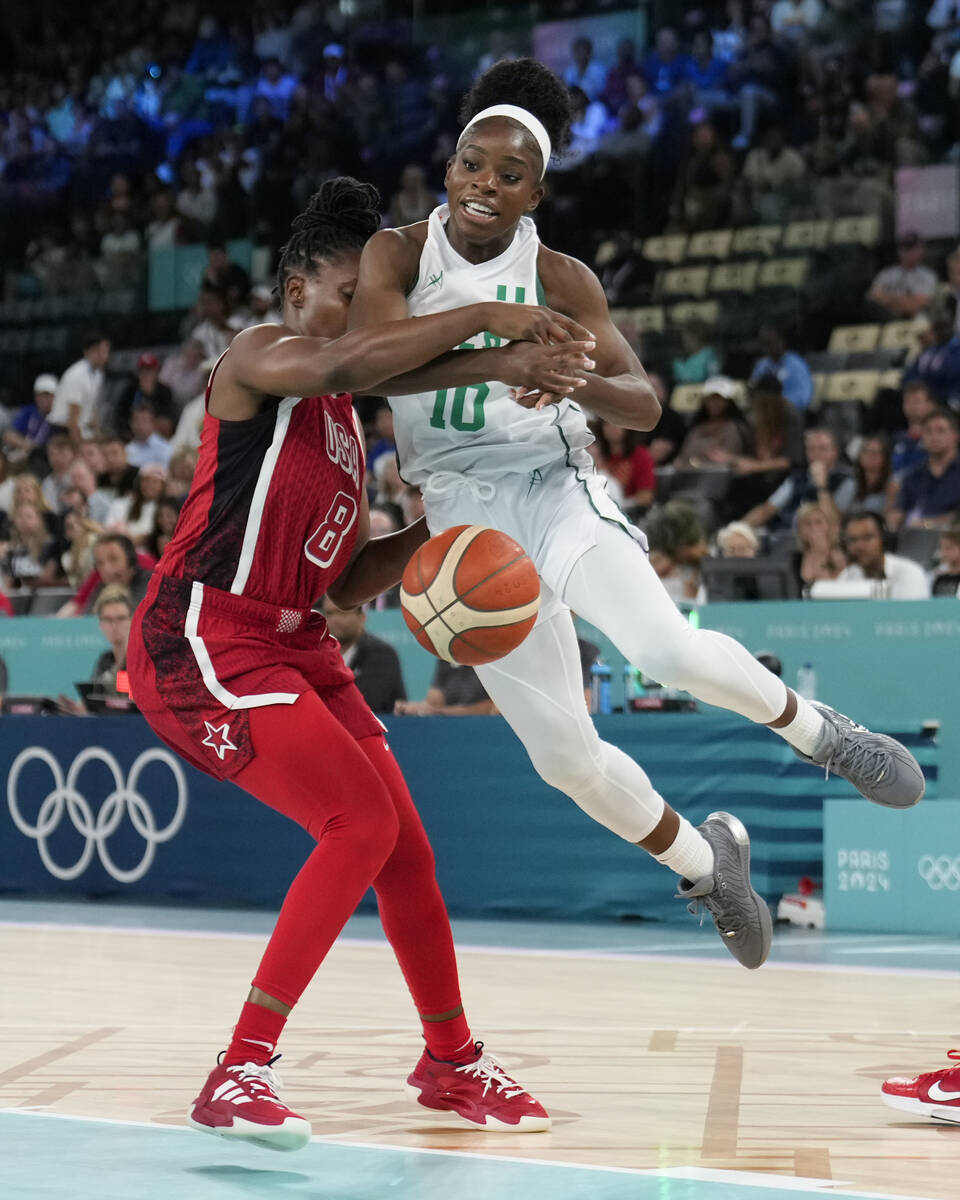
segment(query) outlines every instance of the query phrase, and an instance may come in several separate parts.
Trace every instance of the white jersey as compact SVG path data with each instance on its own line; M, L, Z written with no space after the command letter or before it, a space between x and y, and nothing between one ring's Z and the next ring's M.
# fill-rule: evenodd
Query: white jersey
M532 472L556 461L562 462L594 441L582 410L567 399L540 412L523 408L512 399L510 386L496 381L390 398L402 478L421 485L437 472L492 476ZM416 281L408 299L409 314L418 316L445 311L479 302L497 300L515 303L542 304L542 291L537 273L537 259L540 243L533 220L522 217L512 242L501 255L476 265L460 256L448 241L444 227L449 211L445 204L431 212ZM497 347L502 340L489 333L481 333L459 347L464 349Z

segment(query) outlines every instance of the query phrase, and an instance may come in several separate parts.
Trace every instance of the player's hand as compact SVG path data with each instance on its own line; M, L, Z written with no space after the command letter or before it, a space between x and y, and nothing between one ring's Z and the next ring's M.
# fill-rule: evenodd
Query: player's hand
M562 343L574 341L595 342L594 335L576 321L544 306L513 304L496 301L483 304L486 311L485 327L491 333L505 340L545 343Z
M516 341L498 351L502 362L502 373L498 376L501 381L524 393L542 392L562 397L585 385L587 381L581 373L593 370L597 364L587 355L594 345L593 341L571 342L554 345L542 345L537 343Z

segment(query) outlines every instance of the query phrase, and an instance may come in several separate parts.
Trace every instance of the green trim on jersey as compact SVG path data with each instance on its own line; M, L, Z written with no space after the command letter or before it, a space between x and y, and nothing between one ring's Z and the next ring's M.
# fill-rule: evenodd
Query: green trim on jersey
M541 305L546 305L545 293L539 273L537 269L535 276L537 302Z
M574 471L576 480L583 488L591 507L599 518L620 528L632 541L636 541L627 526L631 523L617 503L608 496L610 501L621 515L622 521L601 512L597 507L586 480L580 473L580 468L572 462L570 457L571 451L569 443L559 422L560 413L557 409L554 414L553 425L558 432L563 444L565 453L565 465Z

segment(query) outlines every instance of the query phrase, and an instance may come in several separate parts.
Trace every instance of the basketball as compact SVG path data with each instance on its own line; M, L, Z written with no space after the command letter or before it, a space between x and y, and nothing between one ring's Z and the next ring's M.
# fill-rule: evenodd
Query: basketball
M539 610L540 588L536 567L518 543L503 532L477 525L461 525L445 530L421 546L406 565L401 584L401 605L405 621L421 647L447 662L476 666L495 661L517 648L533 627Z

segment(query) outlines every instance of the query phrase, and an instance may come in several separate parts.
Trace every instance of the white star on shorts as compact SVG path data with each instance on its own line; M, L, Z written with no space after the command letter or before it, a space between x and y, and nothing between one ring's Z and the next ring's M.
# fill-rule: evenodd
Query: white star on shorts
M209 721L204 722L207 732L207 736L201 744L212 748L223 761L227 750L235 751L239 748L229 738L230 731L229 724L225 723L220 726L213 726Z

